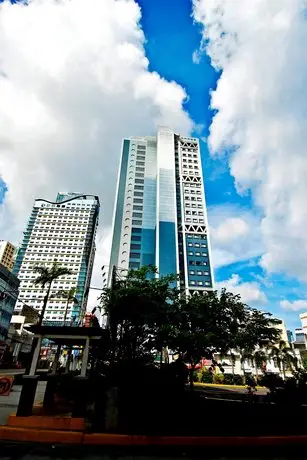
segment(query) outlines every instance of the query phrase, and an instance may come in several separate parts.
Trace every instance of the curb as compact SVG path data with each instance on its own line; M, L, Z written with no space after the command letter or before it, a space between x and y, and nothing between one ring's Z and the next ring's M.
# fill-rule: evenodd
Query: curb
M234 385L222 384L204 383L198 382L194 382L194 385L197 386L202 386L207 387L205 386L212 387L224 388L241 389L247 389L247 385ZM258 386L256 386L256 389L266 389L266 387Z
M0 440L20 441L25 442L46 443L53 444L57 443L66 444L82 444L83 440L83 433L77 432L68 431L52 430L41 430L25 428L19 428L4 426L0 426Z
M0 440L6 440L24 442L30 442L52 444L96 445L123 446L180 446L197 447L201 446L214 447L225 446L223 447L258 446L288 446L307 445L307 435L293 436L232 437L228 436L223 437L219 436L200 437L186 436L182 437L172 436L145 436L113 434L104 434L100 433L92 434L84 434L79 432L67 431L45 430L38 430L23 428L16 428L4 426L0 426Z

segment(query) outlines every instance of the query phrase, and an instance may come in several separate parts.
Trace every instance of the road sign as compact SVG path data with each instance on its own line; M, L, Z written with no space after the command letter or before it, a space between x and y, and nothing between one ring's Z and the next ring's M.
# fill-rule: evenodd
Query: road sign
M7 376L2 376L4 377L0 377L0 396L7 396L9 395L13 384L14 378L15 377Z

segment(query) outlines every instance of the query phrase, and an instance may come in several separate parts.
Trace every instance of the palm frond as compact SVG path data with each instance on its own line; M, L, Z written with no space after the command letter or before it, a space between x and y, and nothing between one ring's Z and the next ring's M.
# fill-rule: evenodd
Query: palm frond
M33 271L39 274L39 276L34 280L34 284L37 285L39 284L43 286L43 287L47 284L49 284L60 277L65 275L69 275L73 273L71 270L64 267L58 266L60 265L56 262L55 261L50 269L48 266L40 265L35 265L33 269Z
M76 288L71 288L68 290L61 290L56 292L51 295L51 298L59 298L68 300L70 302L78 303L79 301L75 296Z

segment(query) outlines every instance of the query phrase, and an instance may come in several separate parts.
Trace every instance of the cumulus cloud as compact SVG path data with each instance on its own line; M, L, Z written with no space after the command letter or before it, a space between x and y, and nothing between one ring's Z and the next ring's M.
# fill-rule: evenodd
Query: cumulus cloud
M307 312L307 299L302 299L304 300L297 300L293 301L283 300L280 302L280 306L285 310L290 311L297 311L306 310Z
M260 220L258 216L254 214L249 210L232 205L221 205L208 208L208 214L213 255L213 261L215 268L217 268L241 261L247 260L261 255L263 250L260 229Z
M264 293L261 289L260 284L256 282L243 282L238 274L233 274L230 278L226 280L218 282L215 285L217 290L219 290L225 287L227 290L235 294L240 294L242 301L247 304L251 306L262 306L267 304L267 299Z
M203 37L201 50L207 52L214 67L222 72L216 90L212 92L211 106L216 111L210 130L209 142L212 155L228 154L231 174L235 177L237 190L241 193L250 188L255 202L264 211L261 226L265 247L261 265L270 272L282 272L306 281L307 243L307 209L306 205L307 185L306 133L307 129L307 51L306 2L302 0L257 1L193 0L195 20L203 25Z
M54 199L58 191L75 191L100 195L101 209L99 240L103 242L110 229L121 143L124 136L154 134L158 124L166 124L186 135L192 130L192 123L183 106L186 96L184 89L178 84L164 80L161 76L148 70L148 63L143 46L145 37L140 26L141 10L134 0L32 0L28 2L12 4L7 0L0 5L0 28L1 44L0 67L0 175L8 189L0 214L1 218L0 229L1 237L17 242L21 240L21 232L25 226L34 198L39 197ZM98 252L97 265L108 261L109 246L104 248L100 245Z

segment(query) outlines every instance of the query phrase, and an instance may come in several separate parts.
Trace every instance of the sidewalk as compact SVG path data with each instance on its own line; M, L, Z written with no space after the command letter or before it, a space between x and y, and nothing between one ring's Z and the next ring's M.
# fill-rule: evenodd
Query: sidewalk
M18 405L21 391L22 387L21 385L14 385L11 392L9 396L0 396L0 425L5 425L7 421L8 416L17 410ZM46 386L46 382L38 382L35 399L35 403L43 401Z

